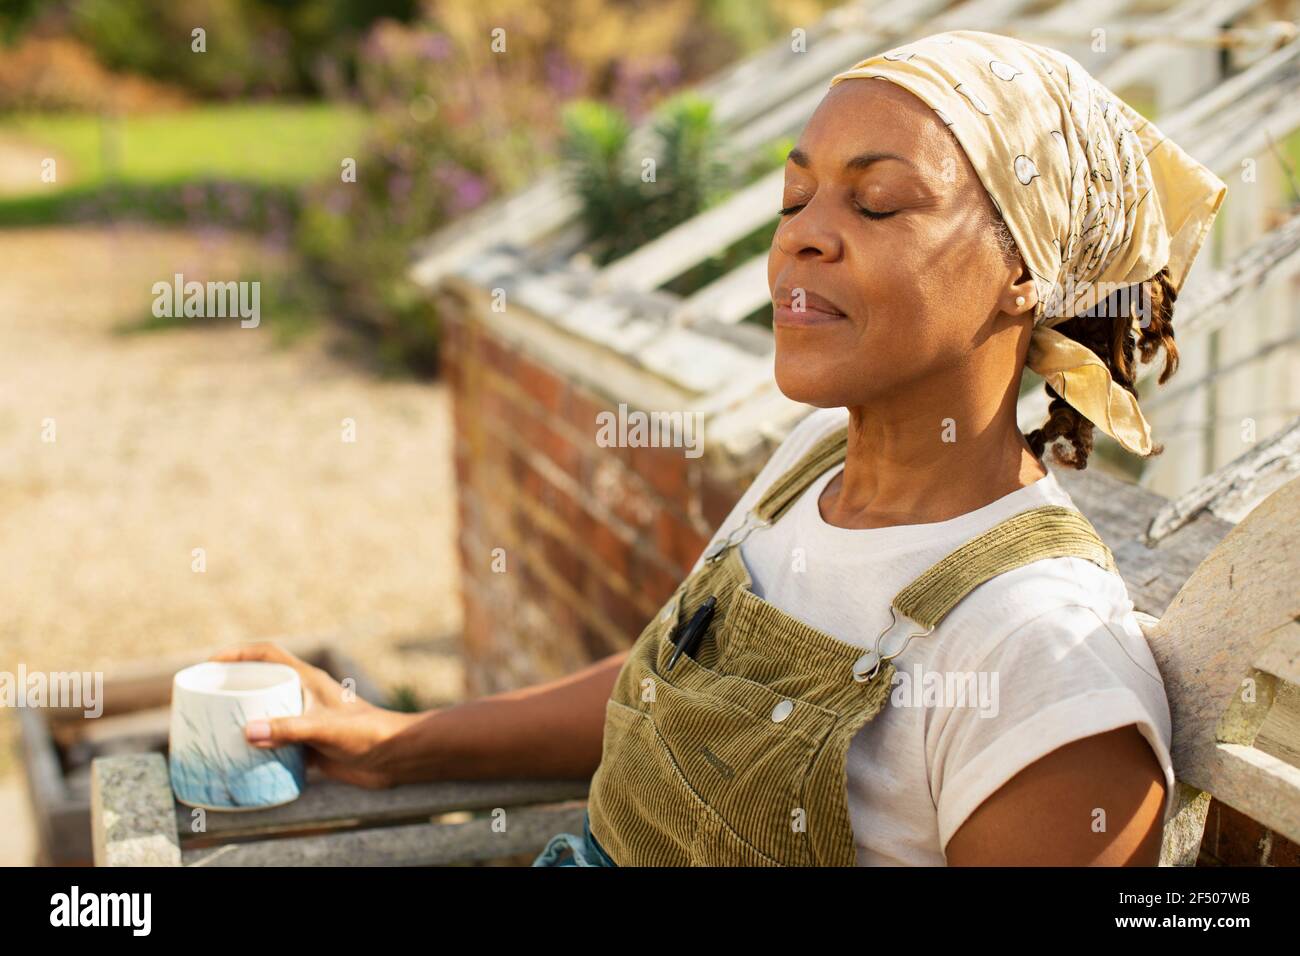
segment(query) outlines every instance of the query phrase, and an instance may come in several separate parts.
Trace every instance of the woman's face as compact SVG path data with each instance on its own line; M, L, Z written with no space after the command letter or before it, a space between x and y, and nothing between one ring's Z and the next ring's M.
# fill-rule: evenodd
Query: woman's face
M773 237L767 274L773 299L777 386L790 398L817 406L867 405L883 398L967 386L950 381L958 368L987 367L987 363L970 363L971 353L987 343L1006 354L996 365L1003 380L989 383L1000 398L1020 369L1015 352L1030 326L1029 313L1016 320L1000 313L1021 270L1006 263L989 224L993 206L962 148L932 109L904 89L885 80L857 78L833 85L814 113L786 165L782 219Z

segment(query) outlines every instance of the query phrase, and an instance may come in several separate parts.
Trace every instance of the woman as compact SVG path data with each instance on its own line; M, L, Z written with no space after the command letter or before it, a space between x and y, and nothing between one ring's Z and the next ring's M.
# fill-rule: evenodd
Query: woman
M1158 454L1136 401L1135 359L1166 351L1161 383L1174 371L1173 301L1223 199L1224 185L1061 53L993 34L964 31L933 36L868 59L835 78L788 160L783 205L769 260L779 388L789 397L818 407L776 451L689 576L632 648L560 681L415 716L344 701L335 682L270 645L230 650L219 659L279 659L298 667L314 700L305 717L249 724L248 736L263 746L304 741L333 776L369 785L435 778L587 776L594 773L586 832L556 836L536 865L738 864L979 865L1154 865L1173 798L1169 714L1163 686L1110 553L1041 461L1049 446L1059 463L1084 468L1096 426L1139 456ZM1044 375L1051 401L1047 423L1025 436L1015 423L1019 380L1026 365Z

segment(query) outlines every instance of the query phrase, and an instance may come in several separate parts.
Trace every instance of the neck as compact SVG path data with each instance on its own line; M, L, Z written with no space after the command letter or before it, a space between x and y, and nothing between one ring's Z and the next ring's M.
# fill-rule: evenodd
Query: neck
M845 466L823 493L820 504L822 516L829 524L846 528L872 528L944 521L978 509L1047 475L1046 470L1029 448L1015 420L1017 389L1011 388L992 412L986 401L965 403L959 396L946 395L939 401L903 407L888 401L870 405L851 406Z

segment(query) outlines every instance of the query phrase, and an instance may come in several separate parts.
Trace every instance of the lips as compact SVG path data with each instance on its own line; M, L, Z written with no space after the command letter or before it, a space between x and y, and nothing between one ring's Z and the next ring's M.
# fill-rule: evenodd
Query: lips
M848 317L846 313L827 298L806 287L792 286L779 289L774 301L777 307L799 314L801 312L814 312L832 316ZM796 309L794 303L798 292L802 292L802 308Z

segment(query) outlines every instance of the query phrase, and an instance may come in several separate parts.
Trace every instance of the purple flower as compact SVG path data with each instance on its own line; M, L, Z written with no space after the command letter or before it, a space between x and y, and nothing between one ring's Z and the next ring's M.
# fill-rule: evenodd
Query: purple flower
M346 214L351 205L352 195L350 189L338 188L330 191L326 199L325 206L328 211L336 215Z
M425 59L437 62L447 59L451 55L452 45L450 39L445 35L438 33L425 33L419 37L416 46L419 55Z
M487 182L481 177L454 163L443 162L434 170L434 177L449 189L448 212L453 215L460 214L478 206L488 197L489 191Z
M556 51L549 51L546 56L545 63L545 72L548 84L561 98L573 96L583 85L583 72L581 68L569 62L563 54Z
M388 190L389 198L395 203L400 203L410 194L412 183L411 177L404 173L397 173L389 177L388 184Z

